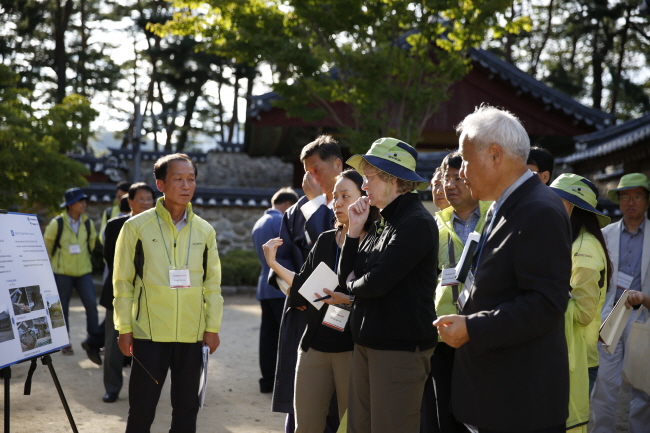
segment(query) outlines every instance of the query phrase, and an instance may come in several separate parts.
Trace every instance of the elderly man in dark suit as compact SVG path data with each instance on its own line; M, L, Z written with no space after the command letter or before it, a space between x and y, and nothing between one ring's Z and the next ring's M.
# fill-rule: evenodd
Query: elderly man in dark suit
M482 106L465 118L458 128L460 147L463 162L460 173L476 199L495 201L490 210L461 299L466 299L460 315L441 316L435 323L444 342L457 349L452 380L452 408L457 419L478 429L479 433L506 432L563 433L568 413L569 387L569 368L563 316L569 299L571 266L571 230L569 220L561 200L528 169L526 163L530 147L529 138L519 120L511 113L487 106Z

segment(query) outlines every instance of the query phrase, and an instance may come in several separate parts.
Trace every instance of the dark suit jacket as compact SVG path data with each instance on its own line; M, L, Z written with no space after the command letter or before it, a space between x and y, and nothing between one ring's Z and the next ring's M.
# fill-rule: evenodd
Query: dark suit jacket
M130 215L123 215L109 220L105 228L104 257L108 269L108 273L103 286L99 304L103 306L108 310L113 310L113 288L112 279L114 258L116 243L120 232L124 224L130 217Z
M309 201L305 195L299 201L287 210L283 216L280 233L283 243L277 250L276 258L278 262L291 271L299 273L311 249L321 233L333 228L333 211L326 206L320 206L307 222L301 210L302 206ZM307 325L307 312L298 310L290 307L290 297L286 298L281 325L274 391L272 401L272 410L276 412L293 413L293 396L298 347ZM276 273L272 269L269 273L269 284L277 288ZM331 409L330 413L337 414L336 409L335 404Z
M467 316L467 330L471 340L456 351L453 375L452 410L460 421L482 428L500 431L528 431L563 425L568 417L569 383L568 358L564 327L564 314L569 300L571 267L571 231L568 216L559 197L549 188L541 183L536 175L527 180L508 197L497 212L492 230L487 238L476 275L474 288L461 314Z

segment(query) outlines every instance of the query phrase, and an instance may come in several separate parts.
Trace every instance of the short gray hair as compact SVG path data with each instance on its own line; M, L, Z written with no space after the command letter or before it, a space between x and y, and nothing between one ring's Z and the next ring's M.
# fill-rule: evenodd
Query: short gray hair
M481 104L473 113L469 115L456 127L456 131L460 134L460 141L468 140L475 146L478 151L483 150L492 144L499 144L510 154L526 162L530 151L530 140L520 120L510 112L493 107L486 104Z

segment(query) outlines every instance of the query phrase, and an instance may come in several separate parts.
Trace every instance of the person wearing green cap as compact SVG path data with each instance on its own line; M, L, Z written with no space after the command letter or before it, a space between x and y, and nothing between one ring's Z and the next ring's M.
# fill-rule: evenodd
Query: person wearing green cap
M569 355L570 388L569 415L566 425L567 430L578 433L585 433L589 416L589 392L591 387L588 369L594 358L597 366L597 350L598 332L600 325L600 312L604 302L608 279L612 267L601 230L611 219L596 209L598 190L591 181L575 174L562 174L549 186L561 198L570 217L573 238L572 255L571 295L565 315L565 332Z
M625 289L650 295L650 229L646 216L649 203L650 183L647 176L641 173L630 173L621 177L617 188L608 191L608 198L613 202L618 204L623 218L619 221L604 228L603 233L609 252L619 257L613 261L613 269L601 316L604 321ZM625 354L625 347L628 340L630 328L634 315L631 316L612 355L598 342L599 368L592 396L593 433L608 433L616 430L616 407L620 389L622 385L622 371ZM647 432L650 425L650 395L631 386L631 396L628 428L628 432L635 433ZM643 318L647 319L647 311L643 311Z
M347 431L351 433L415 433L419 431L421 406L425 382L431 370L430 359L437 341L436 331L430 324L435 319L434 292L437 279L438 230L436 222L413 191L428 189L429 183L415 172L417 151L405 142L393 138L382 138L374 142L366 154L353 156L346 162L364 176L363 188L368 194L349 206L349 228L341 254L338 274L340 286L347 288L354 298L349 322L354 342L348 410ZM374 222L361 242L360 236L372 205L380 209L381 221Z
M560 198L529 170L526 164L530 148L530 140L520 120L509 112L484 105L464 119L458 127L460 151L463 163L459 174L477 200L495 200L487 214L485 228L478 242L471 269L464 280L465 287L459 298L460 313L442 316L434 323L443 341L455 349L451 404L453 413L459 421L475 427L480 432L503 432L558 433L566 431L569 400L569 377L568 352L564 329L564 316L569 299L571 270L571 230L569 218Z

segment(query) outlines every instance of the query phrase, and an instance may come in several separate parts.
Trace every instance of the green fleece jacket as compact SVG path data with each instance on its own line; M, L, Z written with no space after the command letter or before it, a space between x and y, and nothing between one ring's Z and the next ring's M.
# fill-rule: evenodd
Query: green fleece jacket
M163 342L196 342L202 340L204 332L219 332L222 318L223 300L221 293L221 269L217 248L215 231L209 223L193 213L191 204L187 204L187 224L178 232L170 215L163 205L164 198L160 198L155 207L130 219L124 224L117 241L114 264L113 285L115 298L113 302L115 327L121 334L133 332L134 338ZM170 258L172 266L179 268L188 265L190 272L190 288L171 289L169 280ZM144 260L143 278L137 277L134 262L135 251L138 240L142 242ZM207 256L205 269L203 268L204 252Z

